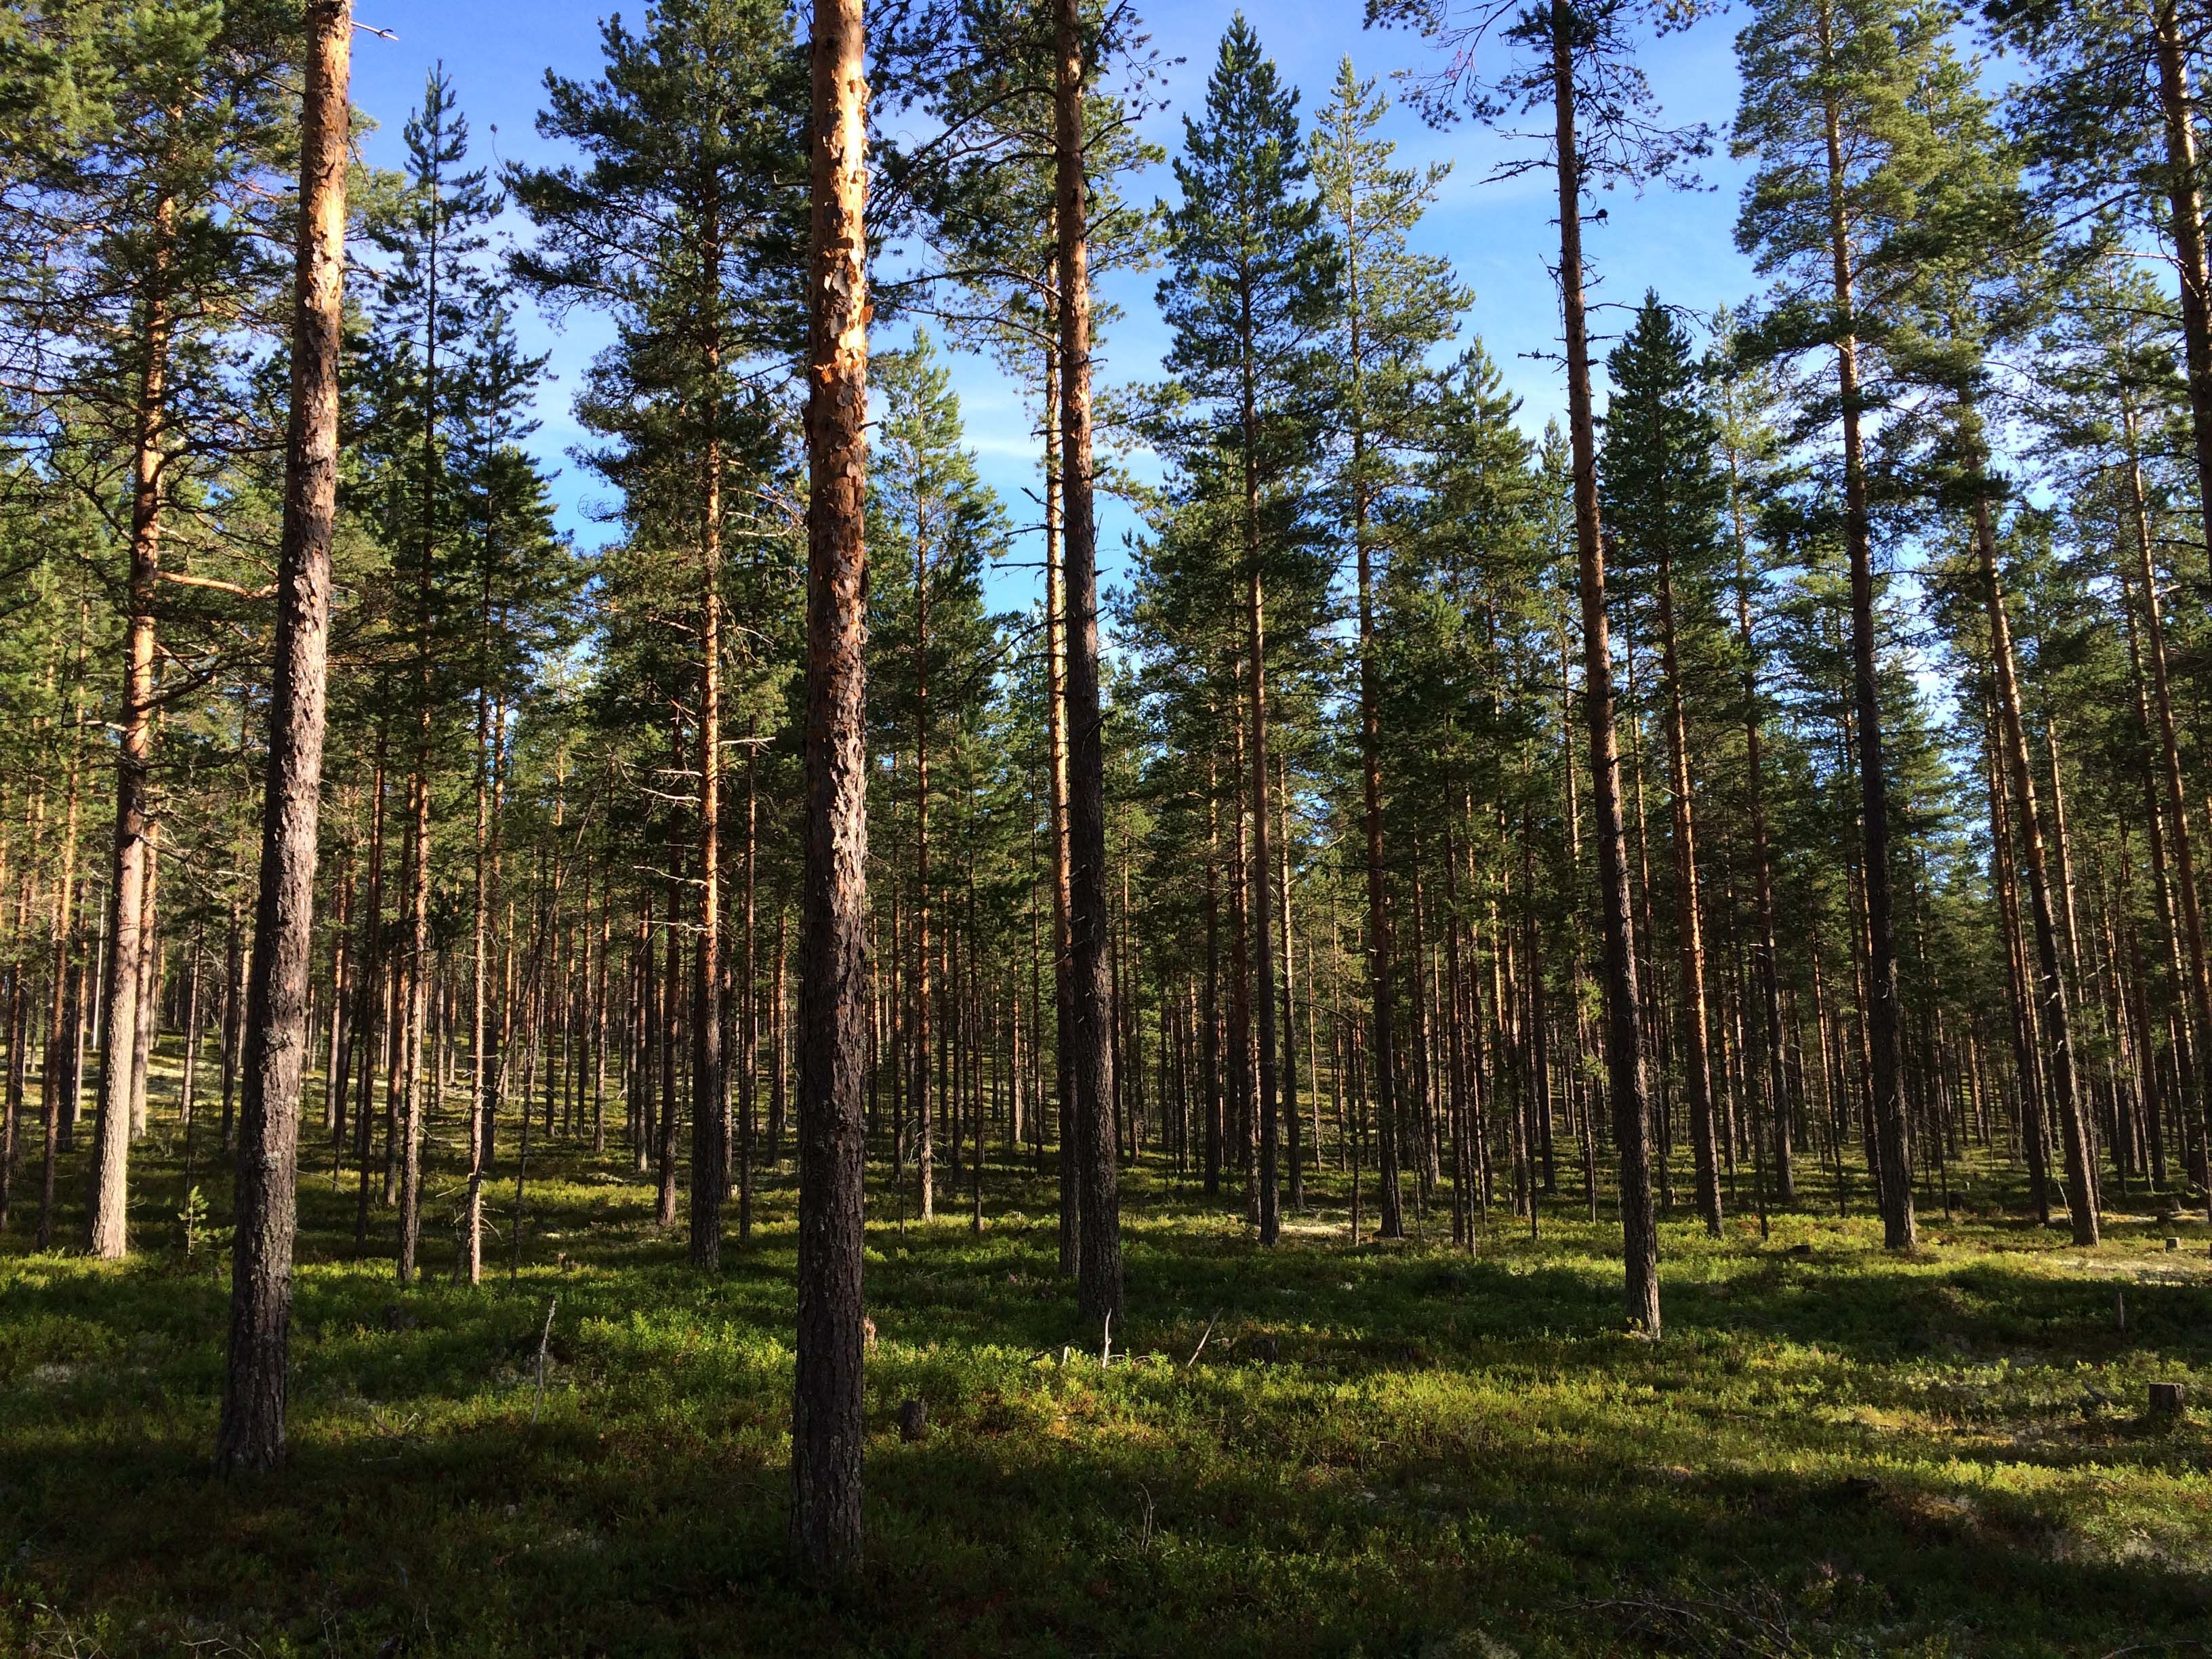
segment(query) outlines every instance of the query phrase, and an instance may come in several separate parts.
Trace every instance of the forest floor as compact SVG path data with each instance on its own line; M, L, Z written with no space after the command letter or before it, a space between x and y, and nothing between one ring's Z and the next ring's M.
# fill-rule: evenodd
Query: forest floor
M1663 1342L1622 1331L1613 1226L1589 1224L1568 1173L1535 1237L1498 1211L1469 1255L1432 1209L1421 1241L1349 1247L1338 1173L1271 1252L1188 1182L1149 1168L1125 1180L1130 1319L1107 1367L1060 1278L1048 1183L994 1164L977 1233L967 1211L902 1227L888 1190L871 1194L866 1576L842 1604L817 1601L785 1570L794 1231L788 1170L765 1178L755 1237L702 1279L624 1162L558 1141L534 1154L515 1273L510 1143L481 1289L450 1283L459 1154L446 1124L426 1188L427 1279L403 1293L392 1282L392 1212L372 1210L372 1257L354 1260L352 1173L334 1190L324 1147L303 1184L289 1467L275 1479L222 1485L209 1471L227 1332L227 1253L184 1248L182 1151L158 1115L134 1158L135 1256L119 1267L26 1249L22 1218L0 1249L0 1653L275 1656L1184 1654L1398 1656L2203 1654L2212 1606L2212 1269L2204 1222L2118 1206L2099 1251L1993 1212L2006 1172L1985 1171L1951 1218L1933 1208L1917 1256L1889 1257L1869 1219L1806 1206L1711 1241L1679 1217L1662 1228ZM2150 1381L2189 1383L2193 1410L2177 1422L2146 1412ZM927 1403L927 1434L903 1440L896 1417L907 1399ZM83 1152L64 1171L81 1203Z

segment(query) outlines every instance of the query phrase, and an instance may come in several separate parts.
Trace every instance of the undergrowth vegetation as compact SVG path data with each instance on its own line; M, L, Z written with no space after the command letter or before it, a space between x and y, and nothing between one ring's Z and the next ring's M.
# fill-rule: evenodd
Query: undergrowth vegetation
M868 1237L868 1563L855 1596L833 1607L788 1577L785 1551L794 1237L788 1171L764 1182L757 1237L706 1280L653 1221L649 1185L570 1146L533 1158L516 1259L512 1169L495 1212L498 1273L475 1292L446 1280L451 1237L432 1237L422 1287L394 1290L386 1212L372 1214L372 1255L355 1260L353 1172L303 1182L289 1468L266 1482L217 1483L208 1462L223 1364L228 1271L202 1213L187 1251L181 1147L148 1143L134 1258L120 1267L12 1248L0 1258L0 1649L37 1655L1018 1654L2091 1654L2197 1651L2212 1607L2212 1442L2200 1401L2212 1378L2212 1281L2203 1224L2121 1213L2095 1253L1996 1213L2005 1170L1986 1170L1914 1257L1887 1255L1876 1222L1801 1209L1707 1242L1692 1218L1663 1227L1668 1335L1656 1345L1623 1331L1613 1226L1577 1220L1579 1194L1547 1202L1539 1229L1497 1211L1470 1256L1431 1213L1422 1241L1350 1247L1341 1175L1262 1253L1233 1209L1157 1169L1129 1180L1127 1328L1083 1329L1057 1266L1050 1183L1027 1168L991 1167L981 1232L963 1215L919 1226L875 1190ZM2161 1419L2145 1405L2152 1381L2194 1384L2196 1413ZM202 1175L207 1213L227 1215L227 1187ZM428 1212L448 1218L457 1194L433 1183ZM927 1409L915 1438L898 1424L906 1401Z

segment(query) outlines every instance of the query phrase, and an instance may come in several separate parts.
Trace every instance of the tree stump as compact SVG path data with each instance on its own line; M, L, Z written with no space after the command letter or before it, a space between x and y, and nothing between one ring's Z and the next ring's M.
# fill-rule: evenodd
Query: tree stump
M902 1441L911 1443L922 1441L928 1433L928 1413L926 1403L917 1399L908 1399L901 1404L897 1411L897 1420Z
M2184 1384L2172 1382L2154 1382L2148 1384L2148 1408L2152 1416L2167 1418L2179 1417L2185 1412L2186 1405L2186 1391Z

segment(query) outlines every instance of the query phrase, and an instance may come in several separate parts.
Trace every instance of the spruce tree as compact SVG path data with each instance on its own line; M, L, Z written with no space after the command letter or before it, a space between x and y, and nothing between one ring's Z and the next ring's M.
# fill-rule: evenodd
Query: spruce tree
M1706 988L1704 908L1700 890L1685 662L1711 629L1711 590L1718 557L1725 483L1717 463L1720 434L1703 397L1702 374L1687 334L1654 293L1648 291L1632 326L1607 359L1613 386L1601 456L1602 498L1620 563L1650 581L1660 647L1674 845L1682 1067L1687 1087L1698 1210L1711 1237L1721 1235L1722 1204Z

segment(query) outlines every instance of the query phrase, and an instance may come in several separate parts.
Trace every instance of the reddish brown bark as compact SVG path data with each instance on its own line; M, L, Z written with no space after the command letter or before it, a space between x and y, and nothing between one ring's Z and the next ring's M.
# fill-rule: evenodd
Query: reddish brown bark
M247 990L228 1367L215 1463L226 1474L270 1468L284 1458L299 1095L305 1054L324 728L331 541L336 512L351 0L311 0L308 58L302 112L301 189L285 494L257 925Z
M1091 1320L1109 1317L1121 1311L1123 1286L1113 1103L1115 1098L1104 812L1104 765L1092 467L1091 307L1088 282L1087 207L1083 103L1086 75L1079 0L1055 0L1054 159L1058 284L1069 785L1070 951L1073 1039L1072 1048L1079 1197L1079 1305Z
M807 726L805 735L805 861L801 927L798 1304L793 1445L792 1540L801 1567L817 1576L846 1576L859 1566L861 1551L864 1085L866 1058L866 453L868 306L865 240L866 88L862 0L816 0L813 10L811 161L812 205L806 430L810 459Z

